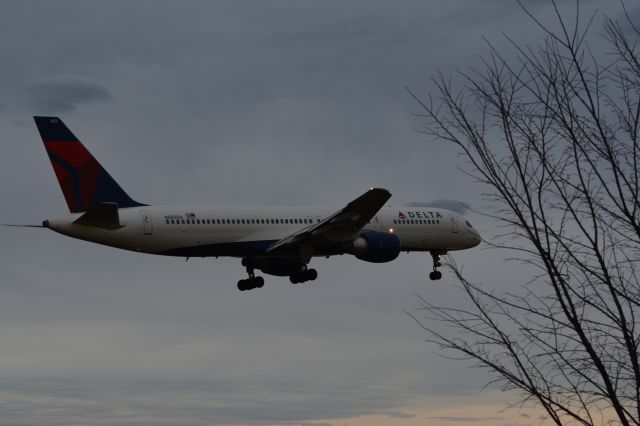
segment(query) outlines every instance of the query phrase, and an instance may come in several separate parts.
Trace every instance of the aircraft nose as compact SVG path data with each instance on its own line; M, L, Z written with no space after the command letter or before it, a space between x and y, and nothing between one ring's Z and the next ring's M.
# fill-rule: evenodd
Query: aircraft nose
M479 233L474 229L469 229L470 245L470 247L474 247L480 244L482 240L482 239Z

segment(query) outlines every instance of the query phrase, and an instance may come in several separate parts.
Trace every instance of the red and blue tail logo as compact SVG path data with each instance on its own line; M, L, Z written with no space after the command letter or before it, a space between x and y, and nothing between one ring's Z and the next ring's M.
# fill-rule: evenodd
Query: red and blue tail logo
M69 209L73 213L88 211L98 203L105 202L116 202L120 208L141 206L145 205L132 200L58 117L34 117L38 129L41 136Z

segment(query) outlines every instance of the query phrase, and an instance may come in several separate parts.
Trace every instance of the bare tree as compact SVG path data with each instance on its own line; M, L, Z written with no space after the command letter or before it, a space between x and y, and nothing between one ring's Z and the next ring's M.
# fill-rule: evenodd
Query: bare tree
M522 7L543 33L542 43L535 47L522 46L506 36L517 55L509 60L490 44L482 68L461 73L464 83L459 90L443 75L434 78L436 93L425 99L409 91L421 107L425 133L456 145L469 164L468 173L490 189L488 196L498 208L488 215L505 227L503 232L487 244L516 253L509 256L532 265L539 274L513 288L523 289L518 293L496 293L468 280L455 265L450 263L472 308L441 307L420 298L425 314L412 314L444 350L451 350L489 370L505 390L515 390L521 397L520 403L540 405L556 424L640 424L640 283L638 273L640 265L640 53L637 46L640 32L622 4L623 20L603 18L601 36L608 47L606 54L594 54L587 41L596 15L586 22L580 18L578 1L575 23L564 17L554 1L555 30Z

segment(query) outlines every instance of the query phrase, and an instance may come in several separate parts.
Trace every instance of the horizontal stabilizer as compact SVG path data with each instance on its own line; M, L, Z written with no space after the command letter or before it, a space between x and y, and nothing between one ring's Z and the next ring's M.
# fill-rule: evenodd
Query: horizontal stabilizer
M122 226L119 221L118 204L109 202L101 202L103 203L98 203L91 209L74 221L75 224L90 226L110 230L121 228Z

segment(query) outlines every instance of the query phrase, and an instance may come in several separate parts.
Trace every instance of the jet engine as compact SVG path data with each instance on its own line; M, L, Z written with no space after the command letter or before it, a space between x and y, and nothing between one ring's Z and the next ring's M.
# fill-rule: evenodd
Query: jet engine
M397 258L400 252L400 240L395 234L383 232L371 231L365 231L359 237L352 241L347 251L361 260L374 263L380 263L389 262Z

